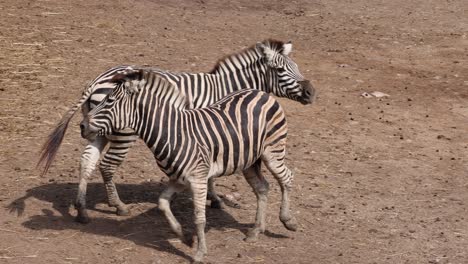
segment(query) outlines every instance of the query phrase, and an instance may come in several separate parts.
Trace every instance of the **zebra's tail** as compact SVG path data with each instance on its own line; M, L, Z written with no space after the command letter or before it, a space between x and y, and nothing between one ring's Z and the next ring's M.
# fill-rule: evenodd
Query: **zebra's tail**
M66 131L69 123L76 112L89 98L92 93L92 89L89 89L88 85L82 96L78 102L69 109L59 122L53 131L49 135L46 142L42 146L39 160L36 167L40 167L44 163L44 168L41 174L43 177L47 172L56 155L64 137Z

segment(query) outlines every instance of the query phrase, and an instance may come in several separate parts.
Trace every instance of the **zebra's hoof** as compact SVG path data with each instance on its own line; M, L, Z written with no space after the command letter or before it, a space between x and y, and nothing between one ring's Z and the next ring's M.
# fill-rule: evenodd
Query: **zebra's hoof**
M204 263L203 260L204 257L207 251L206 252L206 247L203 251L203 249L198 249L196 253L192 262L192 263L196 263L199 264Z
M89 217L84 215L79 214L75 217L75 221L82 224L88 224L90 222L90 218Z
M191 263L194 264L202 264L205 263L201 260L197 260L196 257L195 258Z
M288 220L282 221L282 222L286 229L290 230L291 231L296 231L298 226L296 219L293 217Z
M130 215L130 210L127 208L117 208L117 210L116 214L120 216L126 216Z
M184 244L190 247L192 247L194 243L193 238L191 235L184 235L182 239L181 239Z
M225 207L223 202L218 200L212 200L210 206L211 208L216 209L224 209Z
M241 208L240 204L235 201L231 199L226 198L225 196L223 199L223 201L224 199L223 204L232 208L240 209Z
M257 241L258 239L258 237L256 236L246 236L248 237L244 238L244 241L248 243L253 243Z
M260 232L261 231L257 228L254 228L248 231L246 238L244 238L244 241L249 243L256 242L258 240L258 236Z

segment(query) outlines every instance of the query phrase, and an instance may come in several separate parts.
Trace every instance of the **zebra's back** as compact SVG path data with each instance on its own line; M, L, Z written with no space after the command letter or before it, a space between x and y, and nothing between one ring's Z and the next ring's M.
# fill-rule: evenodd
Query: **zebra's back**
M232 93L218 102L206 108L184 110L179 118L173 119L177 124L168 119L167 127L174 127L178 129L169 129L169 142L173 143L178 140L174 146L178 151L171 152L178 157L158 156L163 162L161 168L170 176L191 175L190 170L197 169L193 159L198 159L204 164L208 161L210 165L210 177L232 174L236 172L240 172L251 166L260 158L265 149L281 140L285 140L287 135L287 125L283 109L273 97L263 91L246 89ZM194 155L194 150L199 155L204 157ZM164 142L154 142L157 144L164 144ZM153 150L158 149L154 146Z

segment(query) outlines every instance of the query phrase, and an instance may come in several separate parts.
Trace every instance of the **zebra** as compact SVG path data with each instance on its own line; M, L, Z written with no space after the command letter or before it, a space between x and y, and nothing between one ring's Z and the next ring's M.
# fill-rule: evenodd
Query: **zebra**
M309 80L305 79L300 72L297 65L289 56L292 49L292 44L274 40L265 40L239 53L228 56L218 61L213 70L208 73L175 73L154 68L150 69L163 75L187 97L190 108L197 108L207 106L217 101L230 93L246 87L262 90L280 97L285 97L299 102L303 104L310 104L314 99L315 91ZM131 131L113 131L113 133L104 137L98 137L87 145L81 157L79 186L75 206L78 212L76 218L77 222L86 223L90 221L86 209L86 188L88 179L91 175L106 146L109 146L103 157L99 166L106 188L109 206L115 207L118 215L129 215L128 207L120 199L113 180L113 176L117 168L124 160L130 148L138 137ZM124 65L112 68L101 74L87 87L78 103L73 106L62 119L51 134L42 149L39 164L46 163L42 174L46 173L56 154L63 138L69 122L77 110L82 107L83 117L115 88L115 83L110 82L115 75L128 67ZM212 201L211 207L218 208L222 207L222 201L215 193L212 180L209 184L210 188L209 197Z
M209 179L229 175L241 171L257 196L257 211L254 227L248 232L247 240L254 241L265 231L265 213L267 202L268 184L261 172L262 161L274 176L280 185L282 193L280 220L288 230L297 231L297 221L290 211L289 194L292 187L293 174L285 165L287 126L285 114L280 105L272 96L260 90L248 89L236 91L208 107L191 109L184 95L162 75L140 68L128 68L114 76L110 81L117 82L117 87L99 105L89 112L80 125L83 136L91 139L97 135L102 136L124 129L134 130L152 151L159 167L170 179L167 188L161 193L158 201L160 210L164 213L173 231L186 243L191 245L191 238L185 236L181 226L170 209L170 200L174 194L189 188L193 196L194 214L198 243L198 247L194 258L195 262L201 262L207 251L205 236L206 215L205 210Z

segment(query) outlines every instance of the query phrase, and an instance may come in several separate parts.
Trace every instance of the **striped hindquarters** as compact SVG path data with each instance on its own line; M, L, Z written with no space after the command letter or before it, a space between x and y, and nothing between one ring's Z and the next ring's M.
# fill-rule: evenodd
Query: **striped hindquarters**
M242 90L232 94L213 105L207 108L188 111L186 122L189 124L190 129L187 138L195 137L197 142L203 146L207 146L211 153L212 167L211 175L227 175L244 170L249 167L259 159L265 148L278 142L285 139L287 135L287 125L284 113L280 105L274 98L263 92L256 90Z

